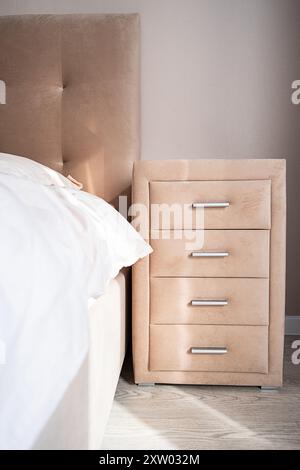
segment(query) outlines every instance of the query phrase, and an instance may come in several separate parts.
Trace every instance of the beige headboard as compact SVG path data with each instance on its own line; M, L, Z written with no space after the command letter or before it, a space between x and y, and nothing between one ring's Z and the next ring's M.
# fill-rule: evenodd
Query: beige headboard
M11 153L28 157L43 163L65 174L69 174L83 182L85 189L111 201L130 188L132 165L139 155L139 15L96 15L33 15L0 17L0 78L6 85L6 104L0 104L0 152Z

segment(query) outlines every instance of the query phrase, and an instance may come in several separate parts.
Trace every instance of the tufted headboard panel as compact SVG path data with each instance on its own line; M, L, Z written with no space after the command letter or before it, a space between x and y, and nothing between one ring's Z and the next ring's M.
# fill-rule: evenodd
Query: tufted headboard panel
M29 157L65 174L70 174L84 184L84 189L100 196L111 202L120 194L127 191L131 182L132 163L139 155L139 15L96 15L33 15L0 17L0 79L5 85L6 96L5 103L0 105L0 151Z

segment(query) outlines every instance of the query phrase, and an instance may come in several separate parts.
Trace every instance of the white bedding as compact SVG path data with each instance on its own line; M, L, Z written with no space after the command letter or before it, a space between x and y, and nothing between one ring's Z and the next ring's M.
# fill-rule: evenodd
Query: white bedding
M124 273L120 272L109 284L104 294L97 299L89 309L88 313L89 325L89 351L81 366L58 405L43 429L33 447L34 450L98 450L102 448L102 441L106 426L108 420L126 349L126 332L127 328L126 303L126 285Z
M5 348L5 363L0 366L0 449L25 449L30 448L78 370L88 350L88 326L87 313L88 299L102 294L107 284L118 272L122 266L133 264L138 258L149 254L150 248L124 219L105 202L75 189L55 186L46 186L30 180L0 172L0 340Z

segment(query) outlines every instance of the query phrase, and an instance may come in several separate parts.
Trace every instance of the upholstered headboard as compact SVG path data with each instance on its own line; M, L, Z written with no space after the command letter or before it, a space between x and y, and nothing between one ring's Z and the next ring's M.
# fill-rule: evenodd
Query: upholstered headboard
M5 104L0 104L0 151L29 157L65 174L70 174L84 184L85 189L111 201L130 188L132 165L139 155L139 15L33 15L0 17L0 80L6 92Z

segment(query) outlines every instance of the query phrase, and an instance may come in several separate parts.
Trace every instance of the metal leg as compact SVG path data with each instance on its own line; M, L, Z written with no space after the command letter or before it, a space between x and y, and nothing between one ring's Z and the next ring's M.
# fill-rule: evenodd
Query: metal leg
M140 387L154 387L155 385L155 383L138 383L137 385Z
M274 391L278 390L278 387L270 386L262 386L260 387L261 391Z

